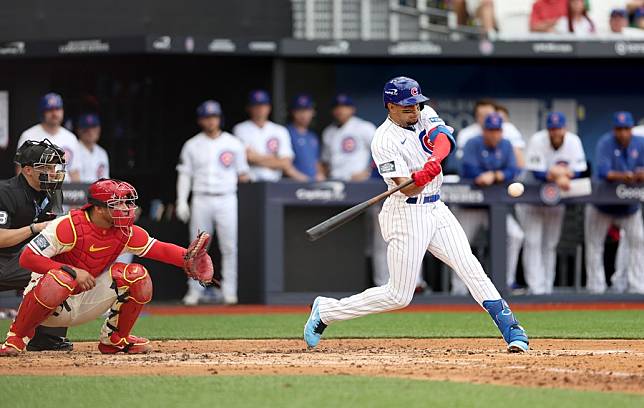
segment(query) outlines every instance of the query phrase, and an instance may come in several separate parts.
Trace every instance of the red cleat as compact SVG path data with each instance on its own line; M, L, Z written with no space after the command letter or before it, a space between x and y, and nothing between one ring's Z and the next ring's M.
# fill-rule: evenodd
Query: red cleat
M115 354L120 352L128 354L146 354L152 351L152 347L149 340L141 337L131 335L124 339L120 339L119 344L105 344L100 342L98 346L99 351L103 354Z

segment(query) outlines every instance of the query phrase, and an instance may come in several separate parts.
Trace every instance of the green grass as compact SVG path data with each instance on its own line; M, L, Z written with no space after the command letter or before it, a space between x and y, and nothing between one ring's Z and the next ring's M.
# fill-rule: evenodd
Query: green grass
M191 377L151 376L133 377L71 377L0 377L0 393L3 401L13 408L26 407L109 407L124 406L141 408L148 407L299 407L325 408L354 407L476 407L515 406L544 407L640 407L644 405L644 396L613 393L588 392L554 389L540 389L375 377L347 376L247 376Z
M274 314L270 315L237 315L143 316L134 328L136 334L154 339L223 339L246 338L301 338L307 314ZM496 337L500 335L485 312L469 313L396 313L373 315L332 325L325 332L325 338L405 337L414 338L477 337ZM532 338L584 338L595 339L608 338L639 339L644 338L644 310L627 311L566 311L522 312L517 315ZM97 321L70 329L70 337L74 340L96 340L102 321ZM0 320L0 333L5 333L9 322Z

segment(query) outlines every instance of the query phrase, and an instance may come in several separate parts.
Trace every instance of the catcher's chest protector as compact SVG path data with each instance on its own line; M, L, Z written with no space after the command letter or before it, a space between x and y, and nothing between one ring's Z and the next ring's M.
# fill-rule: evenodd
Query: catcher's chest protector
M101 229L93 225L87 218L85 211L79 210L70 211L72 226L75 233L75 243L72 250L55 256L52 259L65 264L87 270L93 277L98 277L108 266L112 264L121 253L129 239L119 228Z

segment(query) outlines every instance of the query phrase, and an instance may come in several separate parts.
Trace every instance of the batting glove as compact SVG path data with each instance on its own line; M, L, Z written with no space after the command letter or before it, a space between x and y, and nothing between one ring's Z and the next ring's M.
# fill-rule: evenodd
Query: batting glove
M427 171L423 169L418 171L411 174L411 178L414 180L414 184L419 187L420 187L424 186L433 180L434 176L433 176Z
M428 172L432 177L433 178L439 174L442 170L442 168L438 159L433 157L430 157L423 167L423 170Z

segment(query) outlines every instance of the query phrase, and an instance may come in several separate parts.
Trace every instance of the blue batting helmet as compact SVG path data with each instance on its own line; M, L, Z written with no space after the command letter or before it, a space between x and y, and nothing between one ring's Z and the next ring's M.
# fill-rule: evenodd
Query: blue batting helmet
M385 108L387 107L387 103L392 103L397 105L406 106L414 105L428 101L430 99L422 95L420 86L417 81L407 77L401 76L390 80L385 84L383 92L383 100Z

